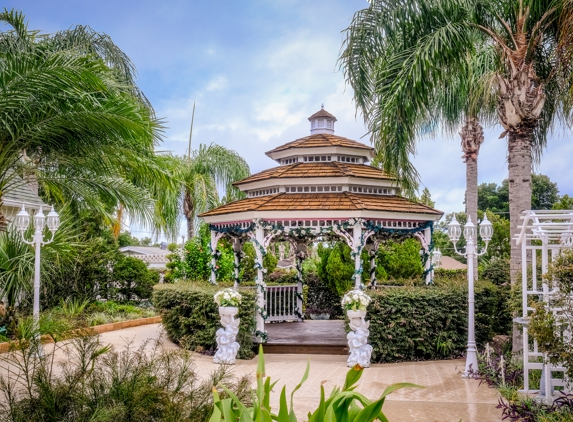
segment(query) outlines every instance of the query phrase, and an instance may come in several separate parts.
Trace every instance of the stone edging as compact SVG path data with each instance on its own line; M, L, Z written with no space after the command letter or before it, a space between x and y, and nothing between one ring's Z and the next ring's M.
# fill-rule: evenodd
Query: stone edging
M163 320L161 316L154 316L156 317L141 318L137 319L99 325L87 328L98 334L129 328L145 325L159 323ZM7 353L10 349L10 342L4 342L0 344L0 353ZM47 343L51 342L51 337L43 335L42 338L42 343Z

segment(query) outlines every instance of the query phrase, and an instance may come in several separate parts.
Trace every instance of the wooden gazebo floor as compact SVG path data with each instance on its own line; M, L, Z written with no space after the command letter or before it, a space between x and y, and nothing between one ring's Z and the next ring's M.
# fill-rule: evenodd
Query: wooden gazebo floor
M344 321L340 320L306 320L303 322L291 322L273 323L265 324L265 328L268 334L268 341L263 345L264 353L303 354L316 354L347 355L347 346L346 333L344 329Z

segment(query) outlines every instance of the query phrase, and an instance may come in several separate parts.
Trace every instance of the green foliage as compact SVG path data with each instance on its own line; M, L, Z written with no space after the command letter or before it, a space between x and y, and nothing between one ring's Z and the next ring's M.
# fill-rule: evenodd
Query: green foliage
M128 300L137 299L147 299L151 297L154 280L146 264L139 259L132 257L126 256L117 261L113 269L113 277L118 293L124 298Z
M399 242L389 241L385 244L381 245L379 251L379 265L384 268L389 278L394 279L411 279L418 278L423 274L423 269L420 254L421 245L416 239L409 238Z
M547 307L547 303L542 301L529 303L536 309L530 318L529 329L530 335L537 340L540 351L546 352L551 363L563 365L566 369L569 377L573 376L573 346L565 332L573 327L573 305L570 298L573 293L573 249L563 250L548 266L548 270L543 282L552 283L555 292L551 298L551 306L560 309L557 313Z
M130 232L123 232L118 235L117 241L120 248L122 247L131 246L138 246L142 245L141 241L139 239L134 236L132 236ZM149 239L149 244L144 246L149 246L150 242L151 244L151 239Z
M489 210L494 213L509 213L509 184L506 178L499 187L496 183L481 183L478 187L478 209L482 211Z
M326 280L331 289L339 295L342 295L351 289L354 283L352 279L354 272L354 260L351 258L350 249L347 245L341 242L337 242L330 252L323 273L326 277Z
M123 350L117 351L101 343L98 337L84 336L69 341L66 347L57 342L53 350L45 348L43 355L38 355L35 347L27 347L34 331L30 331L16 344L26 346L18 349L15 354L2 355L3 366L9 365L13 372L9 378L2 377L0 384L4 405L0 410L0 419L6 421L112 421L205 422L213 411L212 389L219 384L224 383L234 396L248 403L250 382L247 377L235 378L229 368L221 367L205 379L197 374L191 354L185 351L163 351L146 343L138 348L128 346ZM56 370L55 354L67 354L66 365L63 371Z
M74 252L73 258L65 262L55 262L47 271L50 282L43 285L45 289L42 300L44 305L49 307L58 305L62 299L73 298L94 300L99 297L106 299L120 300L139 299L149 298L151 294L151 286L159 281L157 274L151 272L143 261L125 255L119 252L117 243L108 231L103 231L101 237L97 237L86 240L82 248Z
M488 280L497 285L510 285L510 264L508 258L493 257L488 260L484 262L484 259L480 263L479 272L480 278Z
M483 183L478 186L478 209L482 211L488 210L494 213L509 214L509 184L508 179L504 179L499 187L496 183ZM560 200L557 183L551 181L549 177L545 175L532 173L531 178L531 186L532 192L531 203L532 209L541 210L551 209L555 206L559 206L558 204ZM558 209L568 209L566 208L555 208Z
M214 350L216 346L216 330L220 328L218 308L213 298L219 287L194 283L177 282L179 283L158 285L154 287L153 302L163 318L162 322L170 339L183 347L195 350ZM239 332L237 336L237 341L240 345L238 358L251 358L253 354L252 349L253 345L252 338L255 327L255 291L251 289L240 289L242 299L237 316L240 320Z
M568 196L570 195L565 194L565 195L559 197L558 201L557 202L553 204L553 209L558 210L569 210L573 209L573 197Z
M467 269L452 270L448 270L443 268L436 268L434 271L434 284L437 286L443 286L454 285L463 286L467 284Z
M368 314L371 322L369 342L373 348L372 360L376 362L387 362L408 361L424 359L445 359L461 355L465 349L467 341L467 288L459 286L452 285L440 287L388 287L369 293L373 299L368 308ZM479 345L489 341L497 334L508 334L511 328L511 315L506 305L508 291L490 283L479 281L476 286L475 294L476 302L476 339Z
M273 413L270 404L270 396L276 381L272 383L270 377L265 377L265 368L262 344L259 349L258 365L256 374L257 382L256 388L253 392L253 403L251 407L247 406L227 388L222 384L221 389L229 395L228 399L221 399L218 391L214 391L215 410L209 422L226 422L239 420L243 422L268 421L287 422L297 422L293 404L294 394L302 385L307 380L310 368L310 361L300 382L293 390L290 396L290 407L287 402L286 386L281 390L279 410L277 414ZM415 384L405 383L392 384L386 388L378 400L373 402L355 391L357 383L361 377L364 369L357 365L348 371L343 388L335 387L326 400L324 388L321 384L320 401L316 410L308 415L308 422L335 422L339 421L356 422L371 422L375 420L387 421L386 417L382 412L382 408L387 396L398 389L409 387L424 388Z
M421 203L433 208L435 206L435 202L431 200L431 194L428 188L426 187L425 187L422 192L422 193L421 197L417 200Z

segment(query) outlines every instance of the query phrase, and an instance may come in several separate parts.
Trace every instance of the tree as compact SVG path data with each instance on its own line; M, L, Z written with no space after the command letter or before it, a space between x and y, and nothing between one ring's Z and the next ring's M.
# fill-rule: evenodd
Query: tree
M495 213L509 213L509 183L508 179L504 179L499 187L496 183L482 183L478 188L478 209L482 211L490 210ZM532 194L531 199L532 209L544 210L545 209L551 209L559 199L559 192L557 183L551 181L547 175L533 173L531 176Z
M453 79L479 44L484 42L495 55L496 69L487 79L485 92L493 92L497 103L497 116L504 130L501 136L508 137L509 203L512 235L517 234L520 212L531 208L531 175L533 159L538 159L547 141L547 134L557 118L569 125L573 118L571 97L573 78L572 68L569 64L573 54L573 2L569 0L482 0L478 1L454 0L408 0L404 1L372 0L368 8L355 13L348 38L356 45L345 55L356 70L351 78L352 86L365 86L364 95L355 92L356 104L367 111L365 117L372 139L378 151L393 161L389 166L410 188L418 177L407 155L414 151L413 143L418 127L409 128L404 116L427 115L432 106L427 100L428 94L442 89L447 76ZM407 38L419 54L408 55L404 61L399 57L379 55L377 72L372 72L363 57L383 52L384 43L400 41ZM516 281L521 259L521 249L512 241L511 259L512 283Z
M9 25L9 30L0 31L0 121L0 202L3 193L22 183L39 183L40 193L47 202L71 204L70 212L78 214L88 208L102 214L110 224L120 203L133 220L155 228L174 231L177 224L177 201L173 201L176 185L163 168L161 158L155 154L154 147L159 143L162 126L150 105L134 82L134 66L125 54L105 35L81 26L51 34L41 34L28 28L22 13L4 10L0 15L0 21Z
M483 183L478 186L478 209L482 211L489 210L495 213L509 213L509 193L508 188L509 186L506 178L499 187L496 183Z
M426 187L425 187L420 198L419 197L419 202L433 208L435 206L435 202L431 200L431 194L428 188Z
M552 209L553 205L559 200L559 191L556 183L552 182L551 181L548 176L540 174L532 174L532 192L531 203L532 209L539 210L547 210Z
M483 129L479 119L490 121L495 107L487 91L484 87L487 76L497 67L490 46L478 39L464 56L455 70L446 67L433 69L426 77L434 81L434 85L414 79L408 74L412 64L422 59L433 43L433 20L429 18L425 25L416 26L401 20L401 14L384 13L386 2L373 2L370 8L357 13L348 29L341 60L348 81L353 88L358 109L362 112L378 155L378 160L385 171L397 175L400 183L409 194L418 184L418 174L409 161L409 154L415 151L415 142L419 136L427 135L442 127L450 136L457 132L460 136L464 162L466 166L466 208L473 221L477 220L477 198L478 182L477 163L480 147L484 140ZM387 28L399 28L395 33Z
M559 197L558 201L554 203L552 209L559 210L572 210L573 208L573 197L570 197L570 196L566 194L560 197Z
M245 160L234 151L215 144L201 146L186 157L179 157L178 177L181 182L181 188L183 199L183 210L187 223L187 238L192 239L195 235L195 226L198 215L219 205L218 188L225 189L227 199L240 198L240 194L236 193L237 189L233 187L232 183L246 177L250 174L249 167Z

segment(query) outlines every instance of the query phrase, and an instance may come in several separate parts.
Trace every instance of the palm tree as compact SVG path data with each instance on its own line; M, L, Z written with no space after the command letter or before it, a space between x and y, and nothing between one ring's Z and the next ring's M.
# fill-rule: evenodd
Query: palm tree
M215 144L207 146L201 144L198 149L194 150L187 156L178 158L180 164L178 178L181 182L181 188L183 200L183 211L187 224L187 238L192 239L196 232L195 227L197 215L219 205L218 188L225 190L225 201L230 201L242 198L242 193L232 186L232 183L248 176L250 172L247 162L236 152Z
M154 153L154 147L159 144L162 126L149 104L134 82L134 65L109 38L86 27L79 27L49 35L29 30L22 13L4 10L0 15L0 21L9 24L12 29L0 32L0 169L0 202L3 192L15 186L14 180L37 178L45 200L63 203L72 202L72 209L90 208L103 214L111 224L119 203L134 220L161 230L176 232L178 227L177 204L177 184L163 166L163 158Z
M493 92L498 120L504 128L503 137L508 136L508 160L511 232L516 235L521 211L531 208L531 175L533 159L538 159L547 141L547 135L556 121L571 123L573 77L570 64L573 53L573 0L405 0L399 1L373 0L368 8L357 12L349 29L342 58L350 84L357 90L355 97L358 107L363 113L376 149L383 156L385 169L396 174L409 192L415 187L418 175L409 160L409 154L415 152L415 140L420 131L420 125L410 125L417 115L424 119L431 116L429 96L443 89L449 78L454 78L481 43L495 54L496 70L483 86L484 93ZM511 254L512 281L515 282L521 259L519 248L512 241ZM386 44L399 43L404 38L408 47L401 55L386 55ZM370 65L371 57L376 57L374 64Z

